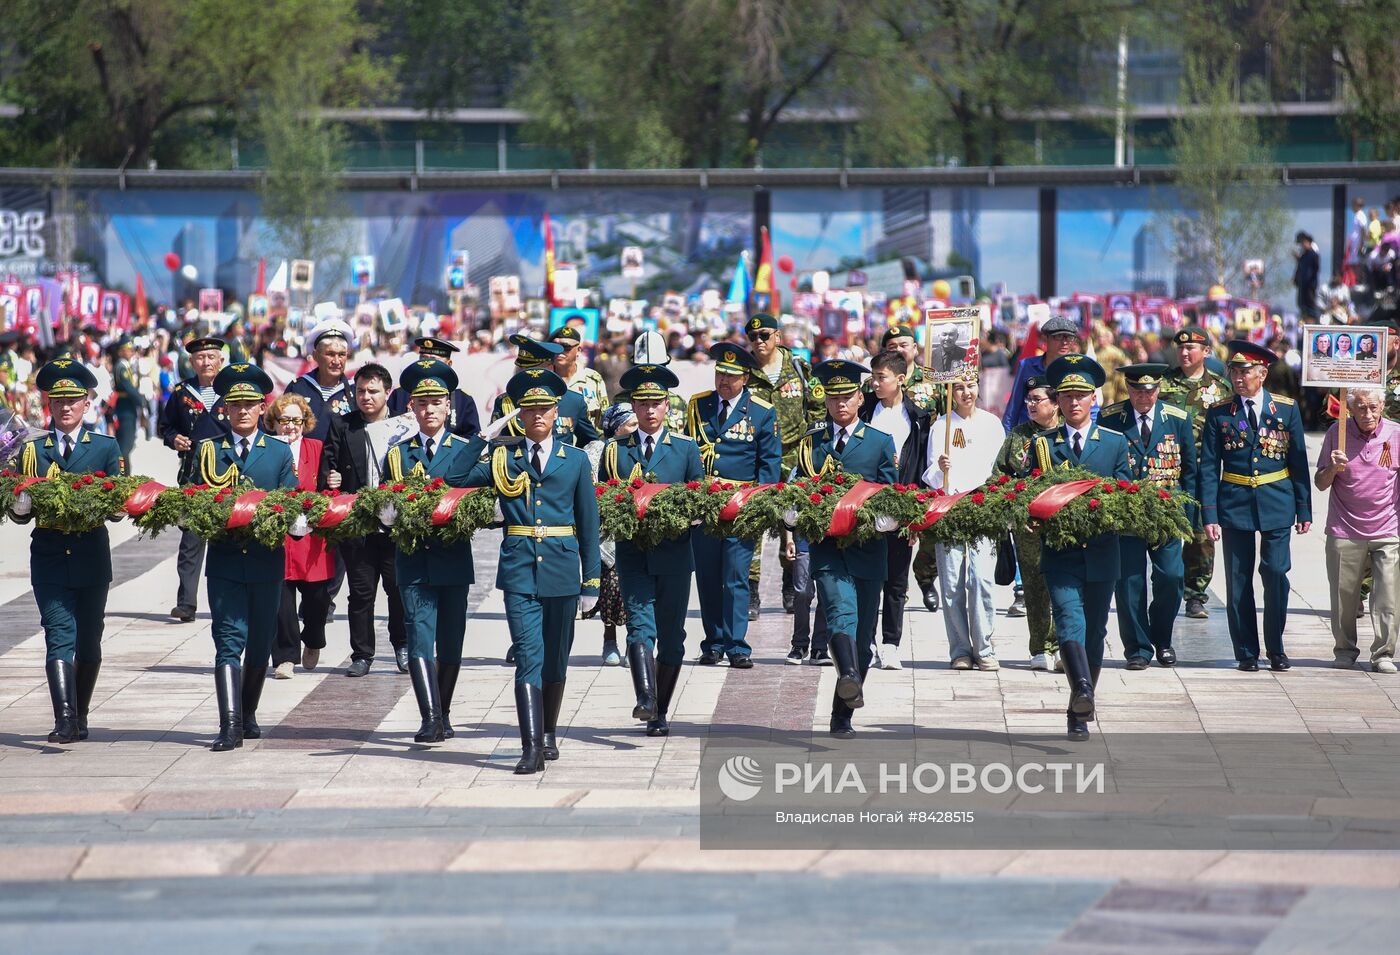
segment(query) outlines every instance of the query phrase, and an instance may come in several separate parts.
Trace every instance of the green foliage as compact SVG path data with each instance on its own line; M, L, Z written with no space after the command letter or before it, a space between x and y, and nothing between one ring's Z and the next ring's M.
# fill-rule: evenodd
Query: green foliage
M32 520L42 527L75 534L86 533L125 516L122 506L131 492L149 479L136 477L123 477L98 471L88 474L68 474L30 484L23 492L28 494L32 502L32 512L21 520L27 523ZM16 519L10 508L18 497L19 483L25 480L13 472L0 473L0 501L5 505L0 512L0 519Z
M470 539L477 531L490 525L495 517L496 492L492 487L475 488L460 498L449 520L443 525L433 523L432 516L445 494L453 490L438 477L428 481L425 477L411 476L401 482L359 492L355 507L361 521L377 524L380 511L387 504L392 504L397 515L388 529L389 536L403 553L412 554L429 538L447 545Z
M861 479L859 475L848 475L838 470L813 479L803 479L779 485L773 494L768 497L770 506L781 522L792 511L797 518L790 527L797 538L815 542L826 538L836 506ZM850 533L836 539L841 547L864 543L877 536L876 518L882 516L893 518L901 528L923 516L924 507L904 485L884 486L863 503L857 513L855 526Z
M626 483L611 479L596 486L600 517L601 538L618 541L625 540L644 550L652 549L660 543L678 538L687 532L695 520L701 519L708 492L700 481L667 485L650 498L644 516L639 517L634 492L641 490L644 482L638 478Z

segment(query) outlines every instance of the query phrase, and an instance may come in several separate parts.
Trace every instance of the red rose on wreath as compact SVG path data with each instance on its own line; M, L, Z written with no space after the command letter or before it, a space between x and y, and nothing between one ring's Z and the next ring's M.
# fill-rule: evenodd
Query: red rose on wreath
M696 490L700 488L701 482L694 480L686 482L686 488L689 490Z
M609 478L605 483L610 487L614 487L618 486L620 482L617 478Z
M1128 493L1138 493L1140 490L1140 486L1136 483L1131 483L1128 488Z
M272 511L279 514L284 512L284 507L280 504L274 504L270 507Z
M820 494L814 493L809 496L809 500L813 503L819 503L822 501L822 497Z
M1096 499L1090 499L1088 503L1090 510L1096 510L1100 505L1100 500Z
M1017 499L1017 494L1014 492L1006 492L1004 496L1006 500L1013 501Z
M82 483L85 485L91 485L94 481L93 475L89 474L82 477Z
M981 490L970 495L972 502L979 505L985 502L985 494Z
M303 510L310 511L315 505L315 498L308 497L303 500L302 504Z
M406 495L406 501L413 501L418 497L417 492L411 492Z
M1010 481L1010 477L1007 475L1002 475L997 479L996 484L999 486L1003 486Z
M779 482L775 487L775 491L780 491L784 490L786 486L786 482Z
M392 490L397 493L403 493L406 489L406 484L401 483L397 483L393 485Z
M1165 500L1169 500L1171 496L1170 492L1161 489L1158 493L1159 498Z
M834 483L838 485L844 485L846 480L844 474L837 474L833 479Z
M1014 489L1018 492L1026 490L1026 485L1025 481L1019 481L1015 484Z
M114 489L115 486L113 482L109 481L104 481L102 485L103 490L109 491Z
M194 487L187 487L183 489L183 493L187 496L192 497L198 493L198 489Z
M916 502L921 503L925 503L928 499L930 495L926 493L919 493L915 495Z
M617 502L622 502L626 500L627 495L623 492L619 492L615 494L614 499Z
M1131 486L1131 482L1121 479L1117 481L1117 488L1120 490L1126 490Z
M597 498L601 498L606 492L606 488L600 487L595 489Z
M823 494L830 494L834 492L833 486L829 484L822 484L819 490Z
M105 478L108 476L106 472L101 470L93 472L93 476L100 478Z
M71 486L74 489L80 489L84 486L82 481L74 481Z
M1037 478L1041 477L1043 472L1038 468L1033 468L1030 473L1032 478Z
M630 487L633 489L641 489L643 486L643 481L640 479L633 479L630 483Z

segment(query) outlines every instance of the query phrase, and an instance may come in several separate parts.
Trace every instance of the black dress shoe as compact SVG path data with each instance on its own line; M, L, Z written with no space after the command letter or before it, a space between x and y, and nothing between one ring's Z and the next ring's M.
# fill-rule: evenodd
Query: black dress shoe
M1080 741L1089 739L1089 732L1087 724L1085 721L1071 713L1067 715L1067 738L1074 741Z
M178 621L185 622L189 622L195 620L196 612L194 608L177 606L172 608L169 615Z
M748 669L752 668L754 664L748 655L740 654L730 654L728 660L730 667L740 669Z
M346 672L346 677L361 677L366 676L370 669L370 660L359 659L361 660L353 660Z
M699 665L714 666L719 664L723 658L723 655L719 650L713 650L704 651L698 659Z
M927 588L923 589L922 596L923 602L925 607L928 612L937 612L939 609L939 599L937 587L937 583L933 582Z
M505 663L513 665L516 661L516 651L513 643L508 649L505 658Z
M1270 669L1276 672L1283 672L1291 669L1291 664L1286 654L1281 653L1277 654L1269 654L1268 657L1270 665Z
M1237 669L1243 672L1259 672L1259 667L1257 658L1250 657L1238 662Z
M1139 671L1148 669L1150 661L1146 658L1134 656L1126 661L1126 669L1132 671Z
M1160 665L1164 667L1171 667L1176 665L1177 661L1177 656L1174 649L1170 647L1166 647L1158 650L1156 656Z
M408 673L408 664L409 654L407 646L395 648L395 662L400 673Z

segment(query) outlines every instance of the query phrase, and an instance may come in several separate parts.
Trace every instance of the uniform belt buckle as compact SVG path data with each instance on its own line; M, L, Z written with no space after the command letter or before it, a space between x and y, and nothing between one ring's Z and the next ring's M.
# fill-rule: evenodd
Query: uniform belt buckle
M546 530L543 526L537 525L533 530L533 535L536 542L540 542L544 540L546 536Z

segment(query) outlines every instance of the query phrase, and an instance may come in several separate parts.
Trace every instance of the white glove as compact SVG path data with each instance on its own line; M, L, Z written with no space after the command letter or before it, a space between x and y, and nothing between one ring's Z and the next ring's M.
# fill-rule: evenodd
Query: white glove
M390 501L381 507L377 515L380 523L386 528L392 526L396 520L398 512L395 504Z
M308 520L304 514L298 514L288 529L288 535L296 539L300 539L311 533L311 527Z
M875 530L880 533L885 533L897 530L899 526L897 519L888 515L877 515L874 522Z
M12 513L19 517L27 516L32 512L33 506L32 499L28 491L24 491L16 497L11 509Z
M509 413L503 416L480 431L482 436L488 442L493 440L509 427L512 422L519 416L520 409L516 408Z
M599 599L597 596L580 596L580 610L582 614L587 614L593 611L597 604Z
M493 522L498 523L504 523L504 517L500 500L498 497L494 503L493 512Z
M785 525L789 528L795 528L798 518L798 513L796 509L790 508L783 512L782 519Z

